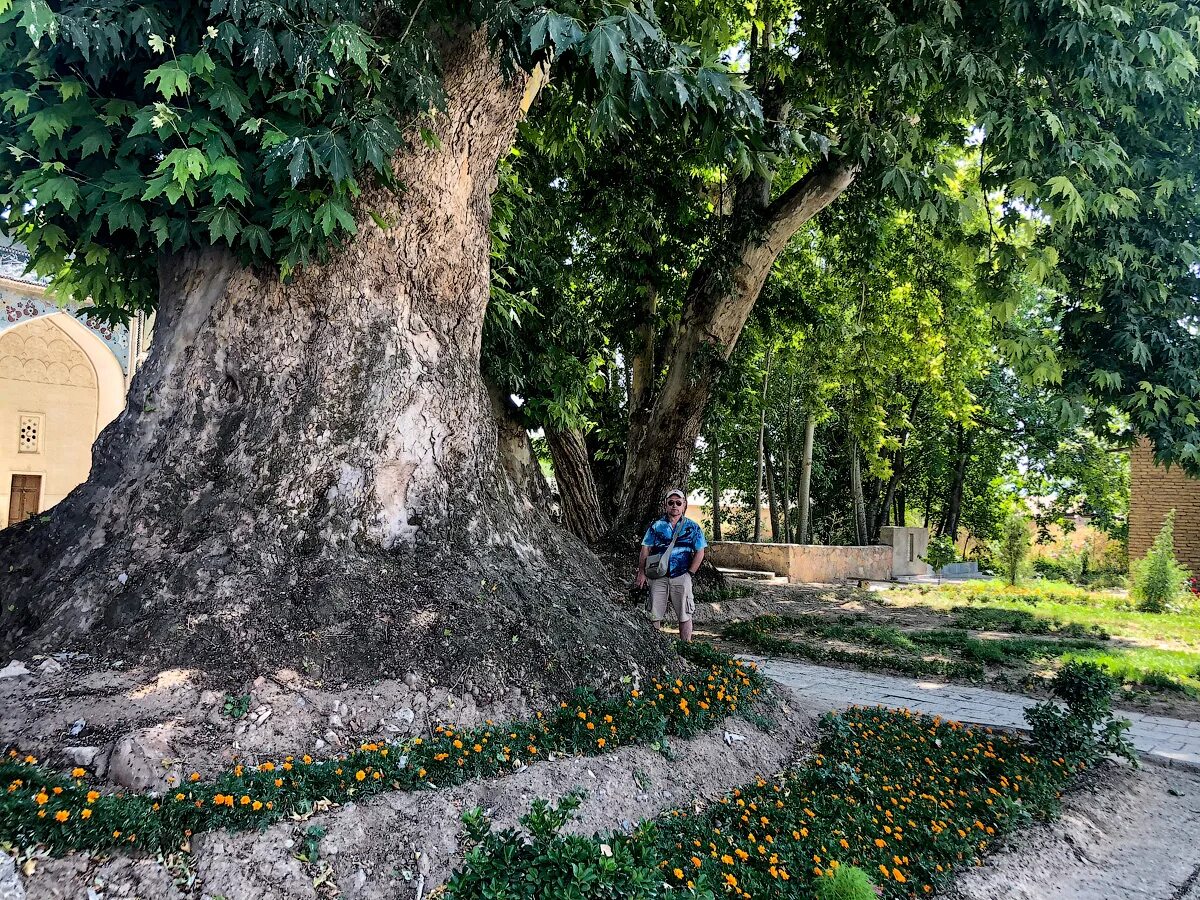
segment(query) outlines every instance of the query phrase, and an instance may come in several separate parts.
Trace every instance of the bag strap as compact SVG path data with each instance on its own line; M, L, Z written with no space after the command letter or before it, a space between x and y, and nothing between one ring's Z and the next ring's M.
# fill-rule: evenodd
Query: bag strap
M672 551L677 541L683 524L684 518L681 516L680 520L675 527L672 538L664 554L668 560L668 572L669 570L669 559Z

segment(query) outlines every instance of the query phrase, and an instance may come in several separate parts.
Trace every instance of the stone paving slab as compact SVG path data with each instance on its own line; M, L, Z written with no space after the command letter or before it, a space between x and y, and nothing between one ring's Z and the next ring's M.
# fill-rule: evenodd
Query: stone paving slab
M757 662L761 671L819 706L837 709L852 705L880 705L900 707L975 724L1028 729L1022 712L1039 701L1032 698L988 689L949 684L927 679L915 679L812 665L788 659L759 657L742 654L743 658ZM1200 723L1132 711L1116 710L1117 716L1131 721L1129 736L1135 747L1148 762L1200 770Z

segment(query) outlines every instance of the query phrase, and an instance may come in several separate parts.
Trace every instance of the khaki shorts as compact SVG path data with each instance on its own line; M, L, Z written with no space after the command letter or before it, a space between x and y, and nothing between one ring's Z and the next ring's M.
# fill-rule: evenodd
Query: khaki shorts
M691 621L695 607L692 584L692 577L688 572L679 576L650 580L650 617L653 622L660 622L666 617L668 603L673 610L677 619L681 623Z

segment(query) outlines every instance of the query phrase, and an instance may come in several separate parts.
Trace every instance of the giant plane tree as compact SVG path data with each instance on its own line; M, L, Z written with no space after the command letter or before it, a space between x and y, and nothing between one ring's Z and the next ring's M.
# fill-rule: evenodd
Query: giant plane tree
M623 478L618 523L641 522L665 482L685 478L711 390L778 256L796 231L858 179L892 193L908 208L937 210L946 143L961 147L972 129L984 134L985 189L1004 191L1056 225L1038 252L1062 262L1064 374L1122 407L1171 459L1195 462L1197 378L1192 311L1197 13L1190 2L1044 0L698 3L403 0L214 0L202 3L0 0L1 229L25 243L61 296L90 297L101 316L156 309L155 343L122 415L96 441L91 478L46 517L0 535L0 641L52 648L100 634L108 646L173 658L309 662L332 670L480 660L536 686L560 685L661 657L603 597L592 557L548 522L537 501L537 469L500 389L490 394L481 375L481 334L490 291L492 193L519 120L547 79L567 101L547 110L568 117L551 136L582 127L597 139L636 133L700 135L731 187L682 286L678 327L649 375Z
M677 126L716 116L732 129L757 120L758 105L721 63L667 37L649 4L263 1L151 3L0 1L4 231L24 242L60 295L92 298L95 313L117 318L139 309L157 310L153 348L130 391L128 408L97 440L90 479L45 517L0 534L0 641L58 647L98 633L110 650L184 659L307 663L332 669L461 664L478 658L513 670L495 683L561 686L629 668L666 645L638 638L628 616L608 603L594 557L554 529L535 499L539 472L524 431L512 427L480 377L481 330L489 294L491 195L519 119L547 75L574 86L580 100L617 115Z

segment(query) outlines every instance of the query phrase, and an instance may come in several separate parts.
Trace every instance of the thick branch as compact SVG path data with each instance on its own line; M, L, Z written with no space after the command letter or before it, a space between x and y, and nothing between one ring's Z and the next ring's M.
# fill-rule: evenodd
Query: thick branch
M802 226L850 186L858 172L858 168L840 160L826 158L814 165L805 176L792 185L766 208L766 244L776 256Z

